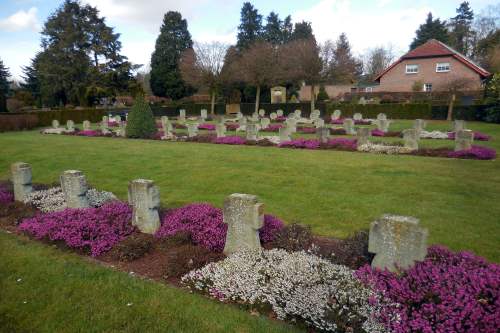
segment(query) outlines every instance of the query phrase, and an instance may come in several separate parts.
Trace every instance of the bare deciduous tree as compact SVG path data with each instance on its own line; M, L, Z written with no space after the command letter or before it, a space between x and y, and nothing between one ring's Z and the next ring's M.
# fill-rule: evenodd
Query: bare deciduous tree
M225 78L222 72L224 61L228 47L227 45L219 42L213 42L211 43L195 43L193 49L189 49L184 52L180 61L180 67L183 79L189 84L197 88L206 87L209 91L211 99L211 114L215 114L215 105L216 97L220 88L223 83Z
M372 80L392 63L395 57L391 45L387 47L379 46L372 49L368 50L364 57L364 73Z
M452 120L453 116L453 110L456 98L457 92L467 90L472 88L472 81L468 78L461 77L456 75L453 76L450 76L448 80L436 87L436 90L448 92L449 100L447 118L447 120Z
M256 94L255 111L257 112L259 108L261 90L262 86L270 86L280 82L283 78L283 70L281 52L281 47L265 42L260 41L253 44L238 57L233 62L229 71L233 81L242 81L257 88Z
M315 109L315 87L322 82L322 77L323 63L320 54L320 49L314 39L300 39L290 42L284 46L282 61L283 70L286 78L299 81L302 80L311 86L311 111Z

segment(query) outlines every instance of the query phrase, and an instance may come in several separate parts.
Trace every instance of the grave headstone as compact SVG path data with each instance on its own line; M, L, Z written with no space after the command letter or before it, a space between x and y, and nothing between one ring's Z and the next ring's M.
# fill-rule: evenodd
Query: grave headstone
M75 128L74 127L74 121L70 120L68 120L66 124L66 130L69 132L73 132Z
M345 120L344 118L343 125L344 129L347 135L355 135L356 133L354 126L354 120L350 118L346 118Z
M377 116L377 120L387 120L387 118L386 114L382 113L379 113Z
M324 120L320 118L316 118L318 119L314 120L314 124L316 128L319 128L324 126L325 124Z
M330 136L330 129L327 127L320 127L316 129L316 133L320 143L324 143L322 144L328 143Z
M291 117L293 118L287 118L285 122L286 125L289 130L290 133L296 133L297 129L296 126L297 122L295 118Z
M276 111L277 116L279 117L283 117L283 110L279 109Z
M271 122L269 118L261 118L261 128L266 130L267 126L268 128Z
M91 129L91 125L90 121L86 120L84 120L83 123L83 130L89 130Z
M257 250L261 248L259 233L259 229L263 226L264 220L263 204L259 202L257 196L253 195L236 193L231 195L224 200L223 221L228 226L224 250L224 254L228 255L244 249Z
M208 118L207 111L207 109L201 109L200 114L200 118L204 121Z
M385 133L388 132L390 123L390 121L386 119L377 119L375 122L378 130L379 130Z
M474 138L474 134L473 131L469 130L458 130L455 134L455 151L466 150L471 149L472 147L473 142Z
M414 129L407 129L403 130L404 146L413 150L418 150L418 143L420 131L416 130L418 129L412 128Z
M361 113L356 113L353 115L353 119L356 121L359 121L363 119L363 117Z
M52 128L54 129L58 129L60 125L59 121L56 119L55 118L52 122Z
M217 123L216 126L216 134L217 138L221 138L225 137L226 129L226 125L225 127L224 123Z
M466 125L464 120L454 120L453 123L454 132L457 132L461 130L465 130L466 129Z
M299 119L300 117L301 119L301 110L298 109L294 111L295 118Z
M103 116L102 119L102 123L106 123L106 126L109 120L109 117L107 116Z
M341 110L335 110L332 115L331 118L333 120L338 120L341 116Z
M158 210L160 206L160 195L159 190L152 180L140 179L130 181L128 188L128 200L133 209L132 224L138 227L139 230L144 233L153 234L157 231L160 226L160 219Z
M281 127L280 129L279 127L279 138L280 142L290 141L291 139L290 133L289 129L285 127Z
M197 123L189 123L187 124L188 136L189 138L196 137L198 134L198 128L199 124Z
M247 123L246 128L246 139L250 141L257 141L257 137L258 131L257 127L255 123Z
M27 195L32 192L32 170L30 164L22 162L17 162L12 164L10 169L11 173L11 180L13 184L14 193L14 197L15 201L23 201Z
M277 113L276 112L272 112L271 114L270 112L270 119L272 120L276 120L277 116Z
M260 117L264 117L266 113L267 112L263 109L260 109L258 112L258 113Z
M186 119L186 110L184 109L180 109L179 112L178 122L181 123L185 123Z
M365 127L361 127L357 129L356 133L357 141L357 145L360 146L368 143L371 135L371 131L370 128Z
M427 239L428 233L427 229L420 227L418 219L412 217L389 215L384 215L378 220L372 222L369 234L369 242L368 251L376 254L372 262L372 268L387 269L391 271L396 271L398 267L403 269L411 267L415 262L424 260L427 253Z
M413 128L417 130L419 133L423 130L425 129L426 125L426 121L422 119L415 119L414 121Z
M89 203L86 195L88 189L86 180L85 176L82 171L74 170L66 170L60 177L60 181L62 190L64 194L67 208L84 208L89 207Z

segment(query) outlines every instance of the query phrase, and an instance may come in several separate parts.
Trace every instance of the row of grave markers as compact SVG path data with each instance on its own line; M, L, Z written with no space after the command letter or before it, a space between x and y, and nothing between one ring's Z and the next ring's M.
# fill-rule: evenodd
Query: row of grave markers
M371 223L369 238L369 251L376 254L371 266L378 268L393 270L410 267L414 262L423 260L427 252L427 241L428 233L427 229L420 227L418 219L411 217L384 214L381 218ZM228 225L224 253L228 255L243 249L261 249L259 230L264 225L264 205L255 195L235 193L230 195L224 200L223 213L223 222ZM132 224L144 233L154 234L160 226L160 193L159 189L152 180L137 179L130 182L128 186L128 200L133 210ZM86 194L88 188L85 176L80 170L68 170L61 173L60 180L68 208L84 208L89 207ZM14 188L15 201L22 201L32 190L32 168L28 163L18 162L11 165L11 178Z

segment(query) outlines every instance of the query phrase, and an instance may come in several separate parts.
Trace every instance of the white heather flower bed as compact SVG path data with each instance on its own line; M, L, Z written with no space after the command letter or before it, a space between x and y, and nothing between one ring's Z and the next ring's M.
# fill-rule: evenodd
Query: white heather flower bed
M420 138L440 139L448 139L448 133L439 131L426 131L422 130L420 133Z
M373 292L362 285L353 275L353 271L345 266L333 264L317 256L302 251L289 253L280 249L266 251L244 251L236 253L217 263L211 263L200 269L192 271L182 277L182 282L193 290L202 291L222 301L231 301L242 302L254 305L270 304L279 319L301 320L318 329L335 332L385 332L381 325L374 319L378 311L369 304L369 298L376 297Z
M23 203L30 204L44 212L50 212L63 210L66 208L66 204L63 192L61 187L53 187L46 190L42 190L31 192L25 199ZM99 191L95 189L89 189L87 192L87 198L91 207L101 207L106 201L116 200L116 197L113 193L104 191Z
M368 152L382 154L407 154L412 152L412 149L401 146L390 145L371 143L369 141L369 143L358 146L357 150L363 152Z

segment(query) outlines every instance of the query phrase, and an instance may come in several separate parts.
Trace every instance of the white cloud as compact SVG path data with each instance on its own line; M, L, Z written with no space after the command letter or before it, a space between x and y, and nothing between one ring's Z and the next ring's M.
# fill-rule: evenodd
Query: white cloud
M84 2L98 8L102 17L103 15L112 22L126 23L132 25L139 25L151 32L157 32L162 22L164 14L170 10L179 11L183 17L189 20L195 17L199 6L208 0L149 0L145 1L129 0L84 0Z
M312 22L313 31L318 41L324 41L328 39L336 40L341 33L345 32L355 53L360 54L368 48L390 44L394 45L396 54L400 54L406 51L419 25L424 21L427 14L431 9L425 6L415 7L409 6L404 9L397 9L391 10L387 7L380 9L376 12L353 10L351 0L323 0L314 6L306 10L298 11L291 15L295 22L304 20Z
M11 32L29 29L34 31L38 31L40 29L40 25L37 18L37 8L32 6L28 11L20 10L10 16L6 18L0 19L0 30L3 30Z

